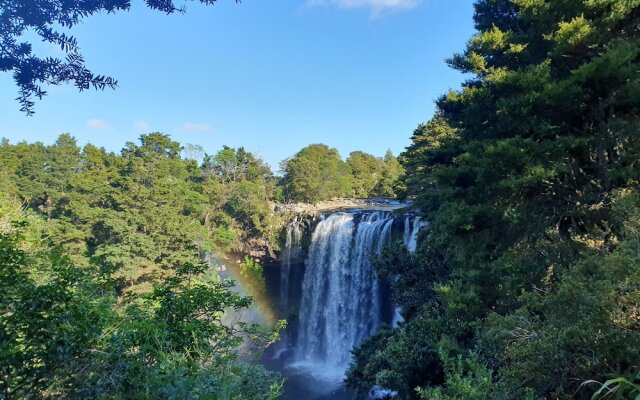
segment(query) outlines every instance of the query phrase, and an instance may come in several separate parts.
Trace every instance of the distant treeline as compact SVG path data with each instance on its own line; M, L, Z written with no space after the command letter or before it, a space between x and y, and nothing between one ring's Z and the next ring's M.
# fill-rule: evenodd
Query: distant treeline
M281 181L282 186L283 200L306 202L312 203L337 197L394 197L400 189L397 185L398 179L403 171L401 164L389 149L383 159L361 151L351 152L345 163L336 148L330 148L323 144L314 144L306 147L289 159L284 161L281 166L284 176Z

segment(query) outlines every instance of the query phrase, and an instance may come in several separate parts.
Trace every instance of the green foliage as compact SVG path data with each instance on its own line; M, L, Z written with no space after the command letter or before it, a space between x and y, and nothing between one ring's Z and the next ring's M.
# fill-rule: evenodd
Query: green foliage
M270 203L274 195L275 181L269 168L258 158L242 149L236 150L226 147L213 157L205 155L202 167L191 158L181 158L182 146L167 135L156 132L140 136L140 145L128 143L119 156L89 144L80 150L71 136L63 133L53 146L22 143L11 145L5 140L0 148L0 156L7 161L0 170L8 179L3 182L8 192L22 199L32 210L42 212L48 219L45 229L52 244L62 246L65 254L78 266L99 265L100 269L118 282L118 291L149 292L155 283L172 276L180 265L198 262L203 252L240 249L243 244L255 243L267 247L275 243L280 221L276 216Z
M204 265L188 265L181 269L175 278L171 278L148 295L142 297L125 308L120 324L105 341L103 350L94 361L97 372L83 390L84 395L96 398L204 398L234 399L241 398L256 399L274 398L279 392L277 377L257 366L240 361L237 349L247 340L259 340L264 345L270 340L269 335L255 326L239 323L228 325L221 322L225 312L239 311L249 306L252 300L229 291L234 282L201 283L197 278L204 272Z
M242 147L235 149L225 146L220 151L213 156L205 155L204 166L206 175L212 174L216 175L222 182L237 182L242 180L253 181L260 179L268 181L273 179L272 173L269 167L259 158L253 154L248 152Z
M382 177L383 161L369 154L359 151L352 152L346 160L346 162L351 169L353 176L353 190L354 196L362 198L367 197L371 194Z
M277 339L282 323L272 331L256 325L235 322L229 315L247 308L252 300L229 291L233 283L219 281L202 261L209 252L236 248L253 240L267 243L276 234L278 221L269 203L276 185L269 169L262 161L246 151L224 148L213 160L206 155L202 166L181 156L182 146L160 132L140 136L140 145L128 143L119 156L89 145L80 150L71 136L63 134L53 145L2 142L0 156L5 162L0 167L6 192L0 195L0 328L0 398L195 399L274 399L282 392L282 380L256 364L255 354L242 354L243 349L256 351ZM252 259L246 271L259 283L263 269Z
M245 256L243 261L240 265L240 270L241 274L245 279L248 284L252 287L252 292L255 293L264 292L266 289L265 285L265 281L263 273L263 266L258 262L249 256Z
M278 242L277 237L282 221L280 217L274 213L272 202L278 196L276 188L276 180L268 165L258 157L242 148L235 149L226 146L213 156L205 154L202 168L205 181L203 183L210 197L213 206L222 210L224 215L212 209L207 210L207 219L217 218L220 225L216 231L217 243L227 249L238 250L238 242L251 243L253 247L266 248L270 251L277 247ZM234 244L232 237L238 239Z
M441 350L440 355L445 364L446 378L443 386L427 389L418 388L417 391L420 399L427 400L453 400L457 399L474 400L488 400L493 399L490 392L492 384L492 371L480 363L478 359L471 353L464 357L459 355L454 357ZM528 395L522 399L532 399Z
M100 338L101 333L109 318L108 312L110 303L108 297L96 297L90 281L91 277L71 264L67 258L55 253L50 254L38 248L28 252L22 249L25 245L21 231L27 222L21 222L13 232L0 232L0 289L2 296L0 307L0 396L5 399L34 397L45 398L57 398L64 393L67 386L78 385L78 378L91 359L90 350Z
M404 170L398 159L394 156L390 150L387 151L383 159L381 179L378 182L371 194L375 196L388 197L395 197L401 188L398 181Z
M234 282L206 279L207 265L202 263L184 264L178 267L172 277L165 278L144 295L130 295L115 302L113 283L90 269L78 267L46 245L46 241L30 239L42 234L43 224L31 225L37 218L29 214L13 218L14 214L9 214L14 223L4 226L0 234L0 289L3 294L0 304L0 396L4 399L20 398L123 399L217 399L224 400L247 399L257 400L277 398L282 391L282 382L277 375L267 371L240 354L246 344L262 347L276 340L284 325L279 322L272 332L253 324L223 322L234 318L224 318L227 314L241 311L251 304L251 299L229 291ZM2 210L11 209L11 205L2 202Z
M351 169L353 176L353 195L356 197L395 197L397 190L396 186L403 169L397 158L388 150L383 158L377 158L369 154L360 151L352 152L346 161Z
M443 332L442 322L433 311L425 307L420 312L421 318L413 318L400 328L395 330L384 328L354 351L354 362L347 372L346 385L360 392L360 397L375 385L385 388L391 388L399 392L400 398L411 398L416 395L416 388L421 385L437 385L443 383L444 375L442 363L438 356L438 346L437 339Z
M640 384L632 382L624 377L619 377L608 380L599 386L601 387L596 391L592 397L592 400L604 399L605 398L615 396L615 398L630 398L636 399L640 398ZM640 374L636 374L635 378L636 381L640 380ZM588 381L583 384L595 383L599 383L594 381Z
M435 291L433 285L443 278L445 274L436 254L426 254L422 251L417 255L409 252L402 242L386 245L379 256L373 260L374 269L379 279L387 284L391 289L394 303L402 308L404 317L411 317L422 308L425 303L435 300Z
M517 398L590 399L595 391L580 382L631 377L640 362L639 286L640 160L640 33L637 22L639 2L577 1L480 0L476 4L475 20L478 33L469 41L466 51L449 59L450 66L471 75L460 91L451 91L439 99L433 120L416 128L412 144L403 155L405 196L412 198L430 224L415 256L387 249L377 263L378 274L392 286L394 298L405 309L408 319L401 329L389 333L385 342L365 342L368 354L383 354L389 359L402 356L406 363L420 363L419 350L427 351L446 341L458 350L454 358L440 352L432 356L445 367L424 372L412 385L428 398ZM401 391L403 398L419 398L419 393L407 391L407 383L417 375L377 362L375 357L359 357L352 368L352 385L365 387L387 370L399 375L385 387ZM403 347L391 350L389 344L401 339L410 327L432 325L429 342L417 340L412 353ZM446 379L439 383L434 379L444 368Z
M313 203L337 197L345 197L351 194L353 187L353 179L349 165L342 160L337 150L322 144L314 144L304 148L290 159L283 162L282 169L284 173L283 184L286 197L291 200Z
M0 145L0 193L4 193L6 195L16 195L18 191L14 181L11 178L16 169L18 161L11 150L11 146L9 142L6 138L2 138L2 141Z
M397 158L388 150L384 158L379 158L361 151L351 152L345 163L340 156L337 150L322 144L314 144L306 147L289 159L284 161L281 166L284 176L281 183L283 201L295 201L313 203L339 197L394 197L399 191L398 180L403 172L403 168Z

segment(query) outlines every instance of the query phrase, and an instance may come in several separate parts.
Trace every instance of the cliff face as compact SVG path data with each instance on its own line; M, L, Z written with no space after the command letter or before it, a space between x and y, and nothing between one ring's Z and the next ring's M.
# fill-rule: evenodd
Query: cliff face
M272 204L273 211L278 215L277 221L279 225L275 229L280 232L277 244L264 238L250 238L241 243L240 252L263 262L273 262L279 260L279 254L284 245L287 227L294 221L302 227L305 232L310 232L318 222L321 215L329 213L356 209L363 210L370 210L391 211L411 207L411 202L401 202L395 199L387 198L366 198L362 199L350 198L338 198L313 204L301 203L280 204L276 203Z

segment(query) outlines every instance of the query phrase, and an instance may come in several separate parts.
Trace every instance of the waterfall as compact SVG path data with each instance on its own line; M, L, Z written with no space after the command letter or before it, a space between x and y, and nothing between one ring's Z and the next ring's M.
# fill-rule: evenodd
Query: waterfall
M420 229L427 225L425 221L421 221L420 217L415 217L412 221L410 216L407 216L404 222L403 241L408 251L412 253L416 251L417 245L417 239ZM401 313L401 308L396 306L394 310L394 314L392 320L392 327L397 328L401 322L404 322L404 319Z
M393 222L392 214L385 211L377 211L371 213L357 214L341 212L333 214L319 222L313 233L302 286L303 292L300 311L300 319L296 350L296 359L300 362L307 362L317 366L325 373L334 373L341 378L351 358L351 350L362 341L372 335L381 323L381 312L380 289L371 264L371 256L379 253L390 236Z
M411 236L411 216L406 216L405 219L404 223L403 238L404 245L407 246L410 240Z
M407 217L405 221L404 234L403 239L406 246L409 252L415 252L417 245L417 237L420 230L425 224L420 218L421 217L416 217L413 221L413 226L414 227L410 228L410 217Z
M293 263L297 262L301 254L301 249L300 244L303 232L302 221L296 217L292 223L287 228L285 242L285 246L282 253L280 277L280 297L282 305L286 308L288 305L290 286L291 267Z

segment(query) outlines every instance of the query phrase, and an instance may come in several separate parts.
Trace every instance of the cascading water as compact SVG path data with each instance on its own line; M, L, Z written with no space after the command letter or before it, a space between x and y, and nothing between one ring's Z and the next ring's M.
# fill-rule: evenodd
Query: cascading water
M403 241L408 251L412 253L416 251L417 245L417 240L419 232L427 223L421 220L420 217L414 217L412 222L412 217L406 216L404 224ZM391 323L392 327L397 328L400 323L404 322L404 319L401 313L401 308L396 306L394 310L393 318Z
M407 216L405 220L404 232L403 237L403 241L409 252L415 252L417 245L417 239L420 229L426 226L426 222L422 221L419 217L415 217L411 222L411 217Z
M402 321L401 310L390 303L389 287L379 285L370 260L392 239L401 239L410 251L415 251L418 232L425 223L415 216L409 215L400 217L387 210L354 210L334 213L316 220L306 216L297 216L287 228L280 264L278 291L273 294L280 299L280 307L289 324L282 340L272 348L266 362L281 370L287 378L283 400L309 399L342 400L350 398L350 393L340 388L347 367L352 358L351 351L363 341L375 333L384 322L395 326ZM377 392L389 397L393 392L377 388Z
M405 246L407 245L410 239L411 235L411 216L406 216L405 219L404 223L403 240Z
M285 245L281 258L280 285L280 299L282 306L286 309L288 305L291 282L290 281L292 264L297 263L301 255L301 249L300 244L303 232L303 226L297 216L292 223L287 227Z
M313 364L326 373L334 373L341 378L351 358L351 350L363 340L372 335L381 323L380 289L370 261L372 255L379 253L390 235L393 219L391 212L376 211L359 216L351 213L337 213L331 215L319 223L313 233L303 281L303 293L300 311L300 320L296 352L296 360Z

